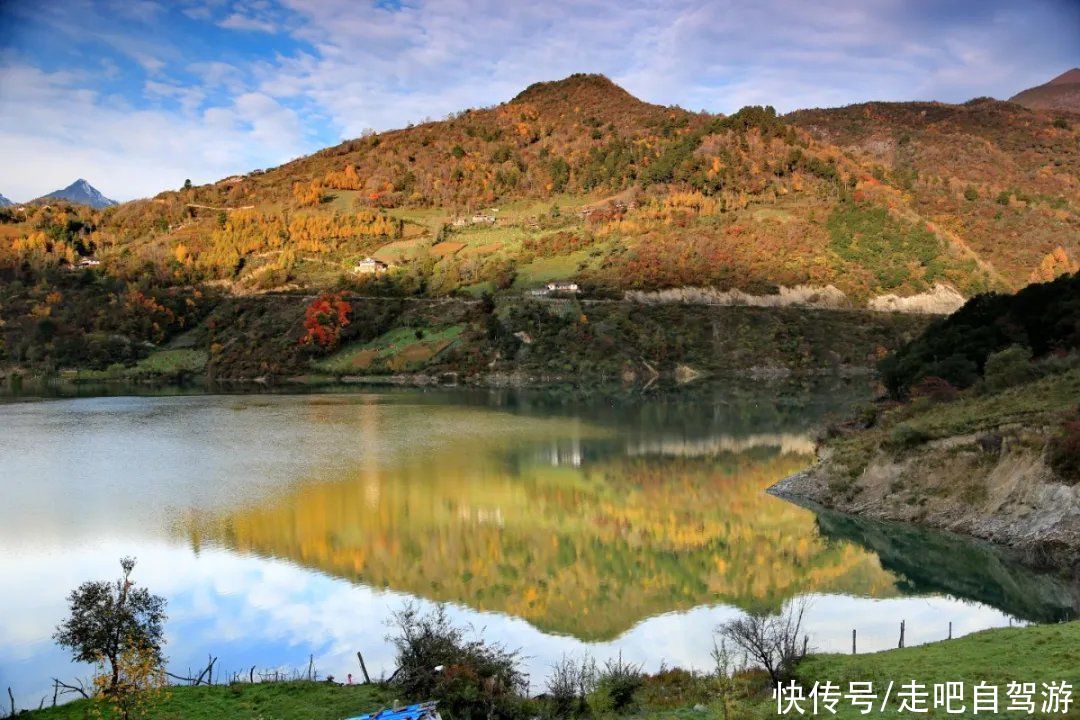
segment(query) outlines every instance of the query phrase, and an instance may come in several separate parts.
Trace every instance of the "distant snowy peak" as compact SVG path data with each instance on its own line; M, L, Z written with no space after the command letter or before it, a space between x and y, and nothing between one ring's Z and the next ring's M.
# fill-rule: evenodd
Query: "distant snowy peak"
M88 205L94 208L99 209L118 204L114 201L106 197L84 179L79 179L64 189L58 190L43 196L38 200L57 199L63 199L75 203Z
M10 200L1 194L0 195L0 207L9 207L15 204Z

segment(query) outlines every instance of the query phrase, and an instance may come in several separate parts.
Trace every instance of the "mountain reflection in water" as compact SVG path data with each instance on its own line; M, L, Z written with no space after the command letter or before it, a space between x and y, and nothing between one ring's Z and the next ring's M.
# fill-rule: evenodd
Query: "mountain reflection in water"
M877 598L945 592L985 602L1025 618L1058 617L1065 611L1057 598L1007 603L1002 591L984 578L966 583L951 563L935 585L933 569L914 574L937 536L924 533L890 549L889 565L882 566L876 545L824 529L814 512L765 494L766 487L812 462L809 426L820 419L821 406L793 406L785 412L755 406L691 404L659 409L653 404L578 409L569 417L502 402L480 416L445 407L437 411L457 429L419 453L405 453L382 459L364 458L316 478L305 478L255 505L192 514L182 530L192 543L290 560L354 582L523 618L539 629L589 640L610 640L650 616L719 602L749 610L778 611L785 600L809 592ZM399 432L392 419L374 411L359 414L357 431L370 442L381 434ZM775 428L775 432L738 432L757 418ZM999 580L1020 568L999 560ZM967 576L984 572L973 562Z
M620 652L654 670L662 662L708 668L714 628L743 609L779 610L791 598L814 594L807 629L816 647L842 651L856 625L862 650L894 646L897 622L907 618L911 643L942 639L952 621L957 634L1009 623L1009 616L1038 620L1077 616L1077 585L1021 568L993 549L905 526L874 525L767 496L765 487L812 462L813 435L827 415L845 413L868 389L832 385L822 388L698 389L692 398L579 403L553 393L413 391L299 395L107 397L0 404L0 472L7 492L0 508L0 576L19 593L0 593L0 677L22 698L50 693L49 678L85 676L50 639L70 590L84 580L114 577L119 555L137 555L136 580L169 599L168 656L180 673L212 652L230 667L295 665L313 654L323 673L355 672L355 651L361 648L374 674L394 669L384 620L404 603L449 601L454 620L484 628L485 636L523 649L536 684L563 653L608 657Z

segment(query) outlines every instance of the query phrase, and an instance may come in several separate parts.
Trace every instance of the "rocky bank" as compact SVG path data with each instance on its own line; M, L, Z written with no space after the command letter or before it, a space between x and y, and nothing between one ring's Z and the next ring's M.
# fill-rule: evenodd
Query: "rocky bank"
M776 483L768 492L789 499L808 500L841 512L884 520L907 521L980 538L1014 549L1031 566L1061 568L1080 578L1080 486L1069 484L1056 476L1045 461L1045 447L1049 437L1048 429L1013 427L934 440L902 453L879 448L866 466L854 478L845 466L839 464L827 444L819 453L818 462L809 469Z

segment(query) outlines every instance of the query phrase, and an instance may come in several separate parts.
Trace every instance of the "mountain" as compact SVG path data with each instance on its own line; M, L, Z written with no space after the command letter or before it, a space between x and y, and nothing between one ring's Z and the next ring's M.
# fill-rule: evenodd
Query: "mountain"
M779 115L770 107L747 107L728 117L642 102L604 76L577 74L557 81L536 83L504 103L405 128L352 139L286 164L130 202L100 216L78 211L81 236L66 225L40 240L43 225L60 221L29 217L8 233L27 235L13 256L53 265L90 248L111 274L144 276L152 268L164 287L211 283L235 294L336 287L385 295L519 294L554 281L575 281L589 295L665 301L691 297L686 288L708 287L713 302L744 302L737 293L754 294L762 304L788 302L782 289L810 285L796 295L861 307L892 297L919 300L949 285L965 297L990 289L1010 290L1066 272L1080 262L1080 124L1051 113L983 98L966 103L871 103Z
M1073 68L1042 85L1027 89L1013 96L1010 101L1034 109L1080 112L1080 68Z
M0 208L13 206L15 203L1 194L0 195Z
M61 199L77 204L87 205L98 210L118 203L106 197L84 179L79 179L65 188L53 192L36 199L40 201Z
M349 343L375 343L326 367L336 372L396 372L435 363L468 374L501 358L508 373L535 357L538 374L553 372L547 361L572 344L596 355L556 372L603 368L604 377L637 377L637 357L704 369L715 357L717 372L763 361L747 349L765 343L806 365L828 353L839 366L870 362L903 336L890 314L840 313L871 349L842 352L826 323L815 320L816 336L792 330L815 315L781 305L946 312L987 290L1012 291L1080 268L1080 124L1071 115L982 98L962 104L874 102L778 115L772 107L747 107L727 116L644 103L603 76L581 74L531 86L506 102L406 128L355 138L282 165L99 210L62 199L27 207L26 214L0 214L0 277L21 280L0 284L1 345L11 361L63 367L129 365L147 350L189 330L209 372L225 378L300 373L322 352L307 342L303 296L329 291L379 297L374 309L356 307ZM688 340L695 312L712 318L712 309L681 304L744 305L760 322L747 334L712 323L705 342ZM410 316L393 297L476 298L488 295L498 310L479 321L453 303ZM550 283L575 284L585 298L630 300L637 304L532 303ZM662 318L673 334L653 332L641 317ZM413 338L419 345L398 353L401 338Z

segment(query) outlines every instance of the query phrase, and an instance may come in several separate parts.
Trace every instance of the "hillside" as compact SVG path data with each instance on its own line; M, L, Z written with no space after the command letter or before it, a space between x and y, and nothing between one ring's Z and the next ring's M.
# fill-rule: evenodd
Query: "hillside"
M238 293L274 288L368 283L349 275L354 262L369 254L398 267L384 279L411 292L440 295L459 289L520 290L553 278L576 278L595 292L701 285L773 293L778 285L835 285L859 305L872 295L919 293L942 281L967 294L1014 281L1015 271L1000 280L993 267L906 198L899 180L875 181L872 167L846 155L843 148L781 120L769 108L747 108L728 119L642 103L601 76L578 76L533 86L502 106L463 112L445 120L352 140L275 168L129 203L92 220L101 259L121 273L153 263L165 282L221 281ZM1038 192L1070 222L1075 189L1052 178L1038 186L1021 182L1024 193ZM999 252L1029 275L1067 233L1055 227L1042 254ZM1023 136L1056 132L1065 148L1075 145L1075 130L1051 128L1049 118L1038 118L1017 129Z
M784 118L821 141L837 145L872 173L866 183L904 213L916 216L967 249L1005 288L1013 289L1075 269L1080 258L1080 175L1079 118L1032 110L982 97L959 106L936 103L869 103L834 109L798 111Z
M910 306L942 312L957 307L956 296L1011 289L1074 270L1080 257L1080 125L1066 117L985 99L957 106L932 103L872 104L778 116L771 108L747 107L728 118L643 103L600 75L575 75L560 81L534 84L503 105L461 112L441 120L348 141L283 165L100 210L62 202L0 211L0 278L9 280L2 319L12 362L26 363L28 346L55 344L64 293L100 310L69 329L133 344L124 361L139 355L138 342L163 343L200 320L220 298L275 293L309 294L331 288L360 296L518 298L551 281L575 281L588 299L618 299L631 290L640 302L696 301L774 304L815 302L842 308ZM129 328L148 301L161 316L135 335ZM62 280L81 265L77 283Z
M877 518L915 522L987 539L1018 550L1026 562L1080 572L1080 362L1080 274L1028 287L1013 296L985 296L973 299L958 312L938 322L881 364L886 383L895 396L911 399L905 403L890 402L863 410L859 417L832 429L820 448L817 466L779 482L772 490L778 495L811 500L841 511Z
M1017 103L1029 108L1034 109L1080 112L1080 68L1073 68L1044 84L1024 90L1010 98L1010 102Z

